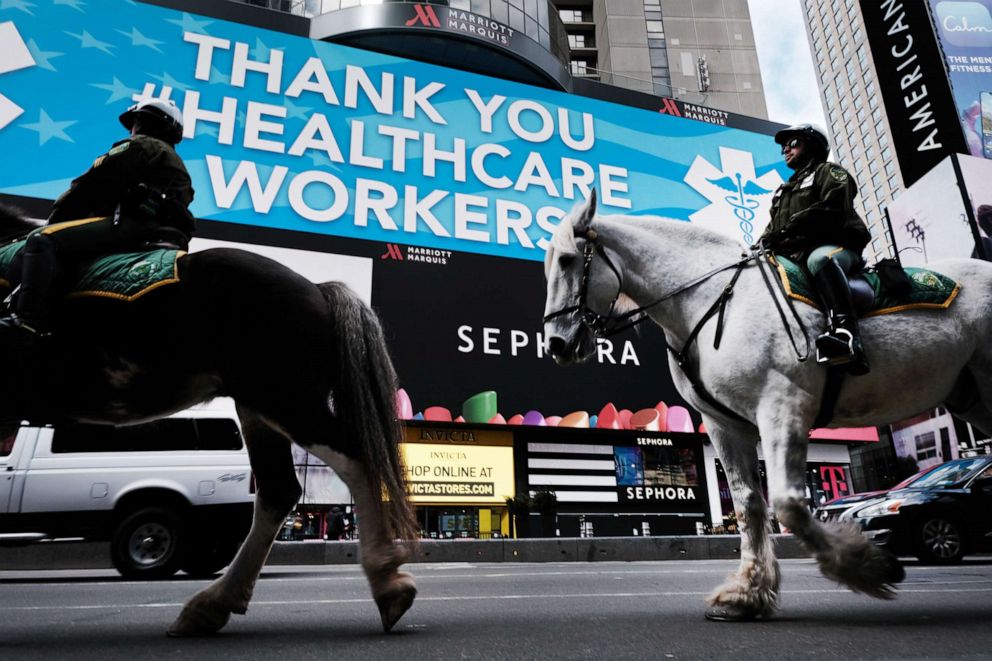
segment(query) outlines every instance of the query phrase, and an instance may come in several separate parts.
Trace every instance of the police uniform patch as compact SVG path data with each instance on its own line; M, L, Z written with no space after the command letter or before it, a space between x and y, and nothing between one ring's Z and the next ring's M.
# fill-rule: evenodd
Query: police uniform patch
M842 168L838 166L830 166L829 171L830 177L839 183L845 183L848 179L848 173Z
M115 155L127 150L130 145L130 141L127 141L115 146L108 152L107 156Z

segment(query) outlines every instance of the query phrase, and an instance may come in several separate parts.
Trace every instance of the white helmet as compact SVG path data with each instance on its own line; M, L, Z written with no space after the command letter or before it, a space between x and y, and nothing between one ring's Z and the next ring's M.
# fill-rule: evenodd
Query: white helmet
M794 137L798 137L803 138L817 146L821 149L824 157L829 153L830 149L829 141L825 130L815 124L806 123L804 124L795 125L779 130L775 135L775 142L781 145L783 145Z
M183 114L172 100L157 98L150 98L138 102L130 107L118 117L124 127L131 131L136 114L145 114L155 117L165 125L169 134L169 141L173 144L178 144L183 136Z

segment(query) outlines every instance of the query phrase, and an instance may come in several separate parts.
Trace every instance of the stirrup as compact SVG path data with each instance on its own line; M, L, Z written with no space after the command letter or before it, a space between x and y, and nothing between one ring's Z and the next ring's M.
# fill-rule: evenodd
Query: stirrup
M46 328L42 328L32 324L27 321L21 316L15 313L0 317L0 328L8 328L15 329L29 333L40 338L52 337L52 331Z
M815 340L816 352L816 360L818 364L831 365L837 365L849 363L855 359L855 353L853 344L854 338L851 332L843 328L837 328L832 331L824 333Z

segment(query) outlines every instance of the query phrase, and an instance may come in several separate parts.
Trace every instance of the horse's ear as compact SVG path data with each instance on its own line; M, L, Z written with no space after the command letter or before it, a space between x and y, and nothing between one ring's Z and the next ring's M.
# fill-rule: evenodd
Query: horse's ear
M575 216L573 223L573 227L575 235L583 235L590 229L596 210L596 204L597 197L595 188L592 188L589 196L585 204Z

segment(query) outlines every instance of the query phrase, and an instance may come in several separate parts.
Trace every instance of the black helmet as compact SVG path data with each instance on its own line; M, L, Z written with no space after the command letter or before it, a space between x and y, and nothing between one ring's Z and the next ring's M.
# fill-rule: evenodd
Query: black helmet
M806 123L792 126L779 130L775 135L775 142L781 145L785 144L791 139L795 137L799 137L820 148L825 156L829 153L830 149L829 141L826 135L825 131L813 124Z
M132 129L136 115L145 114L156 118L166 127L169 140L172 144L178 144L182 139L184 126L182 113L173 101L168 99L153 98L143 100L131 106L118 117L121 123L128 131Z

